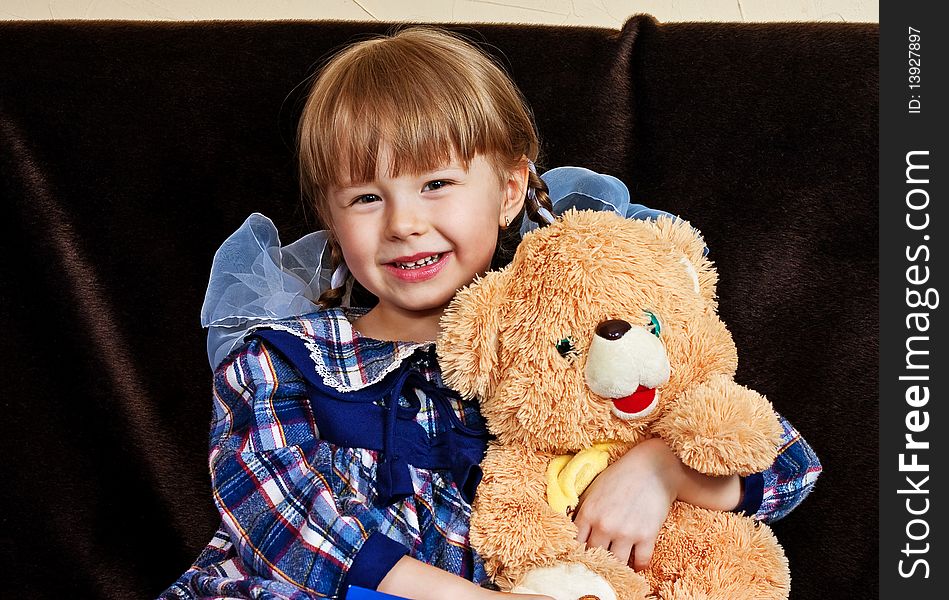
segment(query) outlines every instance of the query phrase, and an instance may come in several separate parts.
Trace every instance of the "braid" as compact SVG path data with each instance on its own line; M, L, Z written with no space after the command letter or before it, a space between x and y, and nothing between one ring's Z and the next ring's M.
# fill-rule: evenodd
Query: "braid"
M333 308L339 307L345 294L345 283L337 288L328 289L321 294L317 302L322 309ZM334 269L340 265L343 261L341 249L339 247L334 237L330 236L328 242L330 247L332 262Z
M529 175L528 186L529 190L525 204L526 215L533 221L541 226L547 225L547 221L538 213L542 207L552 214L553 209L549 194L549 190L547 185L536 172L530 170Z

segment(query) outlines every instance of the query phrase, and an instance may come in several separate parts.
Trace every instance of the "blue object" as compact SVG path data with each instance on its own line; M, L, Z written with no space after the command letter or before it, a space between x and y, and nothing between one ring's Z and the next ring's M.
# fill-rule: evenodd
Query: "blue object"
M392 595L371 590L357 586L350 586L347 591L346 600L405 600L404 597Z
M248 329L254 325L295 315L307 314L318 309L317 300L322 290L329 289L332 273L328 233L324 230L313 232L286 246L282 246L274 223L262 214L254 212L217 250L213 260L209 283L201 313L201 325L209 328L207 349L210 366L214 369L228 353L241 344Z
M631 203L629 190L623 182L614 176L599 173L582 167L566 166L551 169L540 176L548 186L548 193L555 216L560 216L570 209L614 212L628 219L655 220L662 216L676 219L680 218L666 211L650 208L644 205ZM540 226L530 219L525 218L522 223L520 232L522 236ZM709 252L707 245L702 255L707 256Z
M567 166L552 169L544 173L541 177L547 185L554 215L560 216L570 209L604 211L614 212L626 218L645 220L654 220L660 216L677 218L669 212L649 208L643 205L630 203L630 194L626 185L618 178L581 167ZM528 219L523 219L521 229L521 236L536 228L538 224Z

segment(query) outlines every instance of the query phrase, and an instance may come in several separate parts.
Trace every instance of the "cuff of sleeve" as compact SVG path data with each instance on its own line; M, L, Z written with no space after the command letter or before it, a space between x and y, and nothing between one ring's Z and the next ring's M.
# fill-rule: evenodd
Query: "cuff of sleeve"
M348 589L349 585L375 590L384 577L401 558L408 553L409 549L403 545L378 532L373 532L363 544L353 560L343 584L343 590Z
M741 503L732 511L741 513L747 516L754 516L760 508L763 498L764 479L762 473L755 473L743 478L743 494Z

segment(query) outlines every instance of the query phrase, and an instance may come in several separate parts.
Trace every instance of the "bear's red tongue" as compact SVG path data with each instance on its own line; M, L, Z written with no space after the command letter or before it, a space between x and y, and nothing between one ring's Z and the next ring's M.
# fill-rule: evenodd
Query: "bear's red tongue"
M655 388L650 388L640 385L636 391L631 395L625 397L613 399L614 406L620 411L627 413L637 413L647 408L653 400L655 396Z

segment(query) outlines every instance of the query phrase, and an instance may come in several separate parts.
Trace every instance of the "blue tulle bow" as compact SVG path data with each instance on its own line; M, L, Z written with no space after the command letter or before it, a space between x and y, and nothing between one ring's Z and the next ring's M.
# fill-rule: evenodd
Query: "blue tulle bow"
M207 351L212 369L240 344L248 328L260 323L313 312L318 309L317 300L321 292L329 287L332 275L326 231L313 232L286 246L281 246L277 229L270 219L259 213L254 213L218 248L213 260L209 284L201 314L201 326L209 328Z
M571 208L582 210L611 211L628 218L644 220L654 220L660 216L675 217L670 213L630 202L630 194L626 185L615 177L580 167L566 166L552 169L544 173L541 177L548 186L548 194L551 200L554 215L561 215ZM537 223L525 218L521 226L521 236L539 227Z

